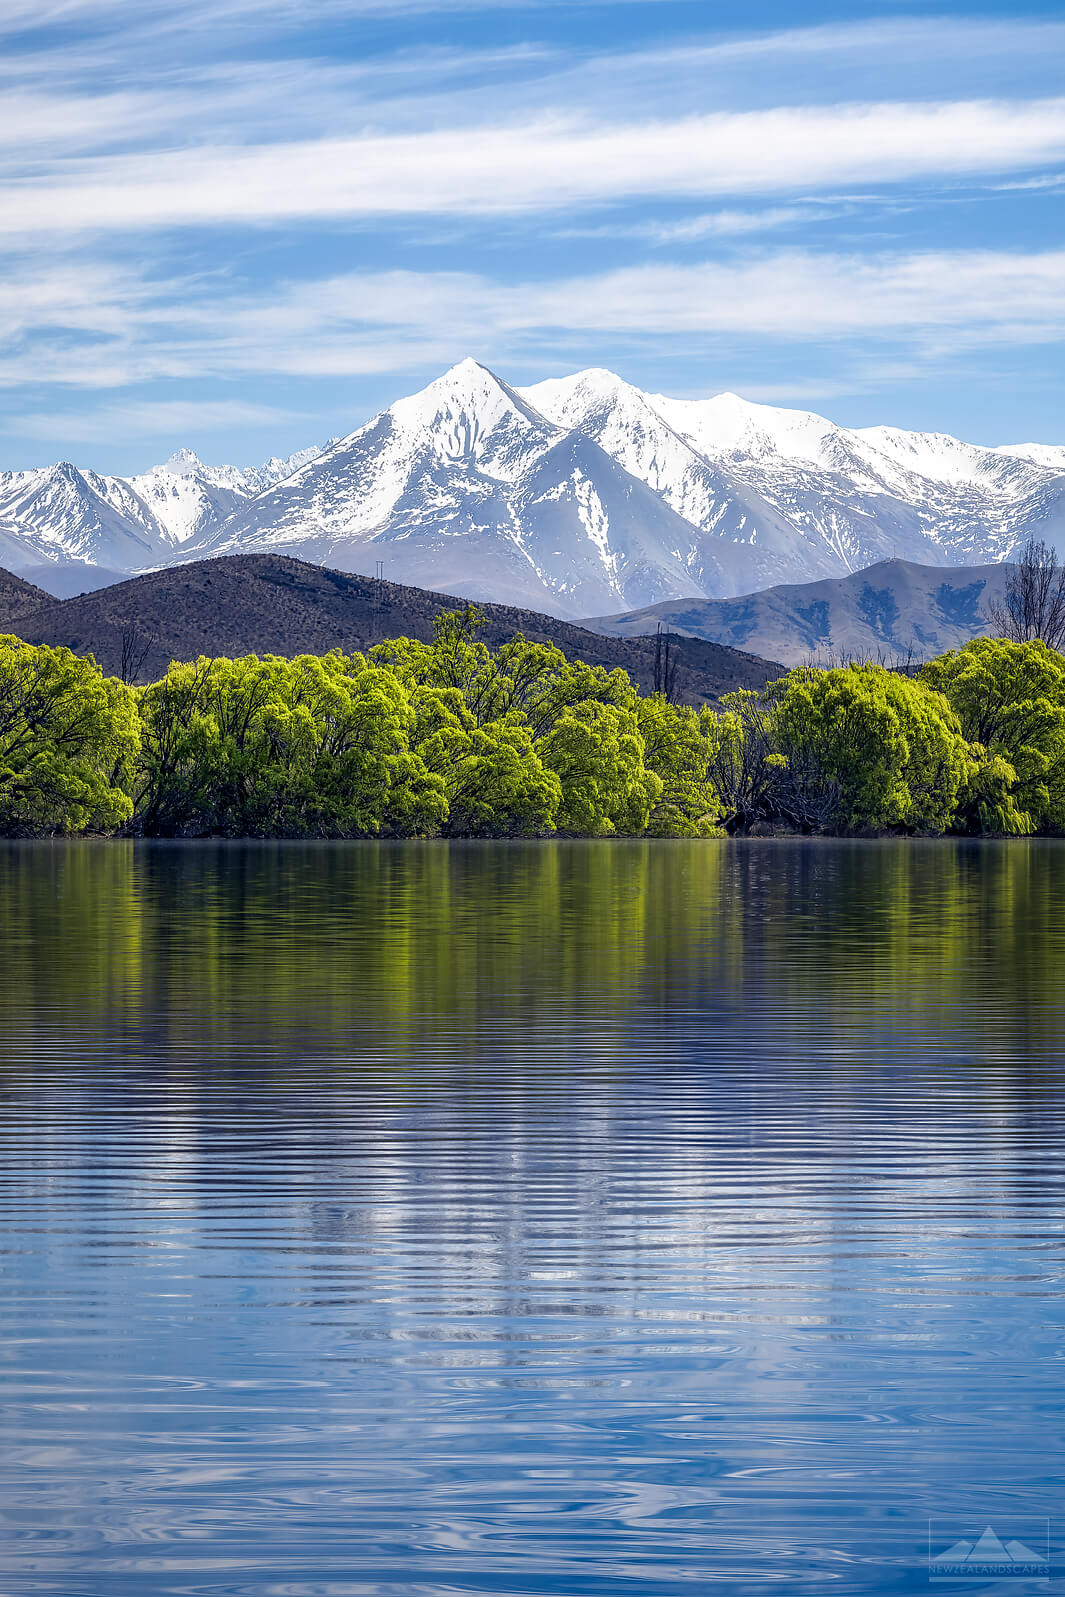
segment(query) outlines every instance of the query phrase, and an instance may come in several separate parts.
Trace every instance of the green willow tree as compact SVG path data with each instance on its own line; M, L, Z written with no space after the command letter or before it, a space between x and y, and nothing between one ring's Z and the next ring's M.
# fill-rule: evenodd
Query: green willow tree
M1015 642L1004 639L981 638L937 658L921 669L921 683L945 696L957 716L967 738L987 751L988 758L1012 769L1015 776L1014 800L1023 830L1065 831L1065 658L1041 641ZM974 793L971 803L979 811L979 797Z
M797 820L812 796L819 815L825 786L834 796L835 824L845 829L898 827L931 832L943 832L950 824L958 794L971 774L975 758L946 699L915 681L877 665L866 664L825 671L798 670L773 686L773 741L782 762L777 783L795 804Z
M639 716L640 696L625 673L570 661L555 645L531 642L519 634L493 654L478 636L484 621L473 607L435 617L433 643L400 638L375 647L370 657L397 673L414 697L426 705L426 723L432 734L417 746L431 768L445 774L453 812L446 829L452 834L515 835L558 831L592 836L643 832L664 789L662 778L647 766ZM442 701L429 714L433 693Z
M709 709L701 713L689 707L671 704L662 693L639 699L636 707L639 730L644 743L644 765L661 783L661 790L652 803L645 829L651 836L712 836L721 834L722 805L720 794L710 772L721 741L720 721Z
M449 811L441 829L446 835L495 837L535 835L554 830L562 794L559 779L542 764L527 726L512 713L480 726L458 688L413 688L412 698L417 710L413 746L428 770L441 779Z
M471 608L436 618L432 642L398 638L362 654L201 660L172 665L164 679L138 691L102 676L92 659L0 639L0 828L6 835L127 829L147 836L346 837L710 836L765 827L811 833L1065 831L1065 659L1044 644L978 640L927 665L917 679L873 665L794 670L761 691L729 694L721 709L675 706L663 692L642 696L625 673L568 660L557 647L517 636L493 653L483 642L481 617Z
M142 692L144 740L137 808L140 827L147 835L332 836L420 835L436 831L448 816L444 785L410 747L417 716L401 681L391 672L367 665L362 656L333 653L323 657L210 659L172 667L165 678Z
M29 645L12 636L0 637L0 833L10 836L116 830L129 819L134 808L126 787L140 748L140 726L134 692L116 679L104 678L92 657L79 658L68 649Z
M829 670L799 669L769 685L762 694L747 692L728 696L711 772L733 831L764 821L811 832L894 829L938 833L952 827L963 794L976 803L990 830L1020 830L1008 791L1014 775L1005 762L988 759L982 746L970 744L947 699L927 684L867 663Z

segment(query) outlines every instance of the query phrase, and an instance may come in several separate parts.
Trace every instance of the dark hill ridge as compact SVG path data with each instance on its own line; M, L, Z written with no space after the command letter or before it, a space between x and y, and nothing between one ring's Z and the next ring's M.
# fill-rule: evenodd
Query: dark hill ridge
M32 643L63 644L80 653L92 653L107 674L119 674L132 659L136 681L150 681L162 675L171 661L214 655L323 653L337 646L349 652L401 634L430 640L434 615L466 602L451 596L332 570L284 556L248 555L210 559L153 573L60 602L50 599L30 612L10 613L0 597L0 624ZM569 656L609 668L623 667L645 692L654 687L654 639L604 636L532 611L484 603L484 640L494 648L521 631L529 640L554 643ZM711 701L739 687L760 687L784 670L778 664L729 647L690 638L676 638L676 697L691 704Z
M1005 564L947 568L891 559L843 577L802 584L788 584L724 600L676 599L625 614L587 619L583 624L593 630L629 638L654 632L658 625L694 637L763 652L792 666L805 663L837 663L840 659L873 658L925 660L994 630L990 611L1002 601L1011 567Z
M10 572L0 569L0 629L9 628L16 619L26 616L54 603L52 596L40 588Z

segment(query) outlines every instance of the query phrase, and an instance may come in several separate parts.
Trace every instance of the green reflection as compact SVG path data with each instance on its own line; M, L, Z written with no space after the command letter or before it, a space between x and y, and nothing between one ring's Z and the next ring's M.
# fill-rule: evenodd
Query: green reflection
M820 1037L854 1050L863 1028L957 1030L969 1006L997 1004L998 1026L1044 1045L1057 1038L1065 919L1065 844L1028 840L1003 843L709 841L504 844L9 844L0 855L0 1041L22 1060L75 1034L131 1058L143 1042L261 1049L264 1072L311 1053L394 1065L461 1037L471 1060L486 1062L499 1047L527 1047L558 1018L593 1041L638 1025L650 1013L683 1020L697 1037L748 1007L788 1014L816 1008ZM998 1040L974 1030L966 1045L993 1052Z

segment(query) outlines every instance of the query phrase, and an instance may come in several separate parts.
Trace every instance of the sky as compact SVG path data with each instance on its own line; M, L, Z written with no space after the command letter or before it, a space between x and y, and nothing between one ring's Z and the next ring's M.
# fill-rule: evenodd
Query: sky
M697 0L3 0L0 24L0 470L65 459L106 472L136 472L186 446L210 461L249 464L345 433L469 354L517 385L595 365L648 389L691 398L730 390L757 401L815 410L851 427L885 423L990 443L1065 441L1065 13L1060 0L1013 9L886 0L809 4Z

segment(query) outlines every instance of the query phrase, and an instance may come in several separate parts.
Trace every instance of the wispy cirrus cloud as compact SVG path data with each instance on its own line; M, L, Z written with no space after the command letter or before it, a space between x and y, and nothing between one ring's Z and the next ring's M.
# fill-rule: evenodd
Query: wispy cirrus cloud
M538 338L555 333L619 332L640 336L734 333L799 343L853 335L921 337L942 330L981 338L1065 338L1065 249L1028 254L990 251L943 251L873 256L833 254L792 248L731 262L631 267L549 282L504 284L476 274L398 272L348 275L295 287L271 303L230 307L226 323L239 343L290 339L305 352L294 359L343 361L342 337L360 327L428 330L446 326L468 345L481 339ZM309 352L323 331L327 335L317 356Z
M634 198L761 194L993 173L1060 163L1065 157L1065 97L1037 102L854 105L706 115L682 120L591 125L556 117L521 125L292 142L250 147L208 147L80 160L74 168L0 182L0 235L126 230L428 215L496 216L602 205Z
M593 350L607 335L633 341L728 337L811 345L858 338L867 350L886 339L919 355L998 343L1065 340L1065 250L1030 253L952 251L848 255L793 249L758 254L743 261L637 267L517 285L472 272L352 272L258 294L238 293L216 283L138 285L131 301L128 278L98 273L95 296L68 274L53 274L0 348L0 384L26 382L30 371L23 335L30 326L36 334L32 365L35 381L67 386L120 386L161 378L331 377L419 369L472 351L487 359L510 360L547 351Z
M618 239L623 238L643 240L654 246L695 243L711 239L727 239L809 224L843 215L839 209L807 204L784 207L757 208L742 210L727 209L685 217L679 220L619 221L592 226L576 226L558 230L557 237Z
M271 429L283 419L285 385L340 393L391 391L471 350L508 370L647 361L675 370L673 388L705 390L704 366L729 349L762 395L838 392L838 372L874 369L899 384L978 346L1024 351L1061 338L1059 235L1051 214L1065 162L1065 19L863 15L765 31L725 32L695 6L636 0L613 13L609 48L567 0L142 0L10 0L0 10L0 252L0 385L35 392L16 420L45 437L106 443L108 433L191 425L198 391L221 431ZM106 393L126 386L145 396L130 409ZM67 389L61 409L43 405L41 391Z
M89 28L126 27L156 27L174 31L198 29L206 22L249 21L281 30L300 29L334 17L344 19L439 12L529 10L567 3L571 0L212 0L141 0L132 20L126 0L9 0L0 19L0 31L12 33L78 25ZM598 0L581 0L592 5Z

